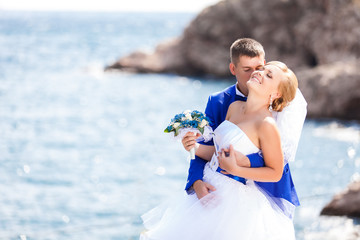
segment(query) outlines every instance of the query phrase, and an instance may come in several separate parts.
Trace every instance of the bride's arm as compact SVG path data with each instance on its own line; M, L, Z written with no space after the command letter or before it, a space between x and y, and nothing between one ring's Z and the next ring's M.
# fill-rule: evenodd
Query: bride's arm
M220 154L219 159L220 167L225 170L230 174L250 179L257 181L266 182L276 182L280 180L282 176L283 170L283 162L284 162L280 139L280 135L275 122L272 118L267 118L261 125L259 131L259 137L262 151L264 159L265 165L264 167L255 168L251 168L241 167L236 164L236 160L235 151L231 145L229 150L230 154L227 158L224 151Z
M197 143L197 148L195 154L197 156L207 161L210 161L215 151L215 147L210 145L202 145Z

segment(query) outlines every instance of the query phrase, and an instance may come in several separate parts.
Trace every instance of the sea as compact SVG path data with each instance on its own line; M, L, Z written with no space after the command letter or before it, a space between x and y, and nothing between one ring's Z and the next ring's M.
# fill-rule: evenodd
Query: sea
M40 240L44 239L135 240L143 230L141 215L179 193L184 194L190 155L164 129L174 115L187 109L203 111L209 95L234 83L235 79L218 79L180 76L171 74L140 74L120 72L104 72L104 68L122 56L138 50L151 52L159 43L181 35L185 27L196 17L196 13L173 13L97 12L52 12L0 11L0 239ZM358 219L320 216L320 211L332 198L335 194L343 190L351 181L360 179L360 126L358 122L330 119L306 119L298 149L296 160L290 164L301 206L297 208L294 220L297 239L353 239L344 236L355 236L359 226Z

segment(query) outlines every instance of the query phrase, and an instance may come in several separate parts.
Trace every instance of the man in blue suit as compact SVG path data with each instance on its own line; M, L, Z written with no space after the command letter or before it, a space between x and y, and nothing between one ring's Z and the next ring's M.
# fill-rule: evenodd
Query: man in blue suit
M246 101L246 97L248 93L248 89L246 83L254 71L262 68L265 63L265 53L262 45L258 42L249 38L235 40L230 49L231 62L229 65L230 72L236 77L237 83L220 92L215 93L210 96L205 110L205 114L211 121L211 127L215 130L225 119L229 105L235 101ZM298 206L299 202L292 180L288 164L285 164L282 179L276 183L256 182L260 187L275 199L283 199L291 205ZM191 160L187 184L185 189L189 193L195 192L199 200L210 192L216 190L213 186L208 183L202 181L203 177L203 172L206 161L196 156L194 160ZM260 153L255 153L242 158L238 164L249 167L260 167L264 166L264 161ZM183 139L182 142L187 151L196 145L196 137L192 133L188 133ZM212 141L208 142L200 142L200 144L213 145ZM301 130L304 119L302 120L300 129ZM286 206L279 206L282 208L289 208ZM233 177L234 179L239 180ZM277 204L281 205L282 203Z

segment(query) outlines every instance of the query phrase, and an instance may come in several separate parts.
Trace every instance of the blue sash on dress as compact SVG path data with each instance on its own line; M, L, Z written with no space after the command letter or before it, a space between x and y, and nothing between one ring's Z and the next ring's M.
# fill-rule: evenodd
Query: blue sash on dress
M235 180L244 184L246 184L246 182L244 178L237 176L236 176L229 174L225 174L220 171L225 171L219 167L218 167L216 171L226 176Z

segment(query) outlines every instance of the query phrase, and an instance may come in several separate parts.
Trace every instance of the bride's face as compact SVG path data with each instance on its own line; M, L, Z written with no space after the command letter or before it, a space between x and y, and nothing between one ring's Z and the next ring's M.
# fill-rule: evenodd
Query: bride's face
M285 76L285 75L281 69L276 66L272 65L266 65L261 69L253 72L248 82L247 83L249 90L252 89L264 95L264 94L268 96L272 95L277 96L279 95L278 88L281 81Z

